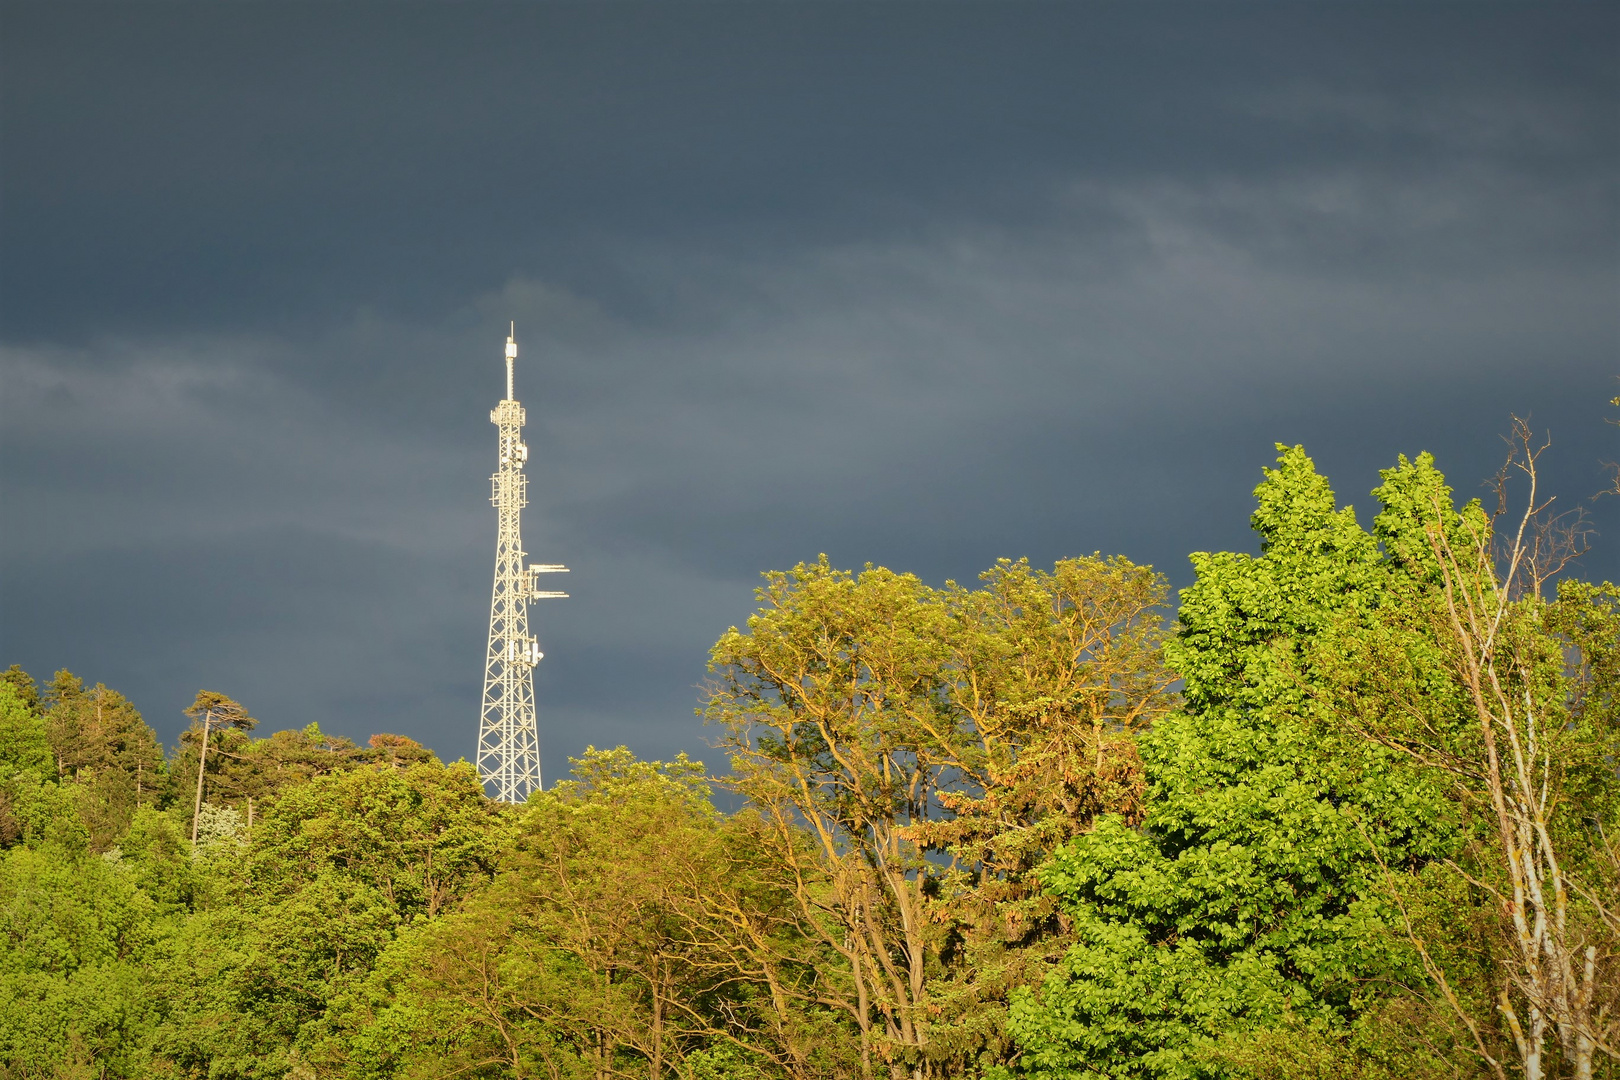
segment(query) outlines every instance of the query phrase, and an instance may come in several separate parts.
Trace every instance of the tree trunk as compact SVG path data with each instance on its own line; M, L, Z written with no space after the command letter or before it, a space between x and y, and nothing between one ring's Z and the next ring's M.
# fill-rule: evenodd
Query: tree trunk
M652 1051L649 1062L649 1070L650 1080L662 1080L663 1068L663 996L661 992L661 975L656 955L652 962L652 978L648 980L652 999Z
M209 721L211 715L205 715L203 726L203 733L199 759L199 769L194 807L194 811L191 835L191 842L195 846L198 834L198 826L202 802L206 756L210 726Z

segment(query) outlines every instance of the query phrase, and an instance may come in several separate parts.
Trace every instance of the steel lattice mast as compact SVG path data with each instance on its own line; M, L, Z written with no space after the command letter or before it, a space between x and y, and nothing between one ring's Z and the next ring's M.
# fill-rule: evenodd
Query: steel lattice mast
M566 567L549 563L524 566L520 527L522 507L526 505L526 475L522 471L529 452L520 435L526 413L513 395L514 364L517 353L514 333L506 343L506 396L489 415L499 432L499 468L492 478L491 502L497 507L498 533L477 760L479 774L490 796L501 801L520 803L542 785L532 670L542 657L537 639L529 635L527 606L532 600L567 596L564 592L539 590L539 574L566 571Z

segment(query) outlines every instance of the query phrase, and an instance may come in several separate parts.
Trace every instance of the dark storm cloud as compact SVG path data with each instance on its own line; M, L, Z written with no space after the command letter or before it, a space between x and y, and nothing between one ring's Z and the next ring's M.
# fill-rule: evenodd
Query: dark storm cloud
M550 764L589 741L666 754L701 743L692 715L706 645L747 614L757 572L818 554L966 580L997 557L1119 550L1184 579L1187 550L1247 546L1248 494L1277 441L1303 441L1366 522L1369 490L1398 453L1432 448L1465 496L1494 469L1509 411L1554 429L1557 483L1572 496L1597 488L1617 442L1601 418L1619 367L1614 47L1620 16L1587 8L1154 8L990 5L235 7L5 8L1 175L5 652L41 673L62 664L130 692L167 734L198 684L239 692L269 724L412 733L454 757L471 743L494 525L486 501L501 334L516 319L533 460L526 539L532 552L572 564L571 598L536 610L548 655L537 676ZM1615 575L1610 541L1590 569Z
M6 36L6 241L29 255L1 269L14 333L60 335L62 326L247 324L346 314L359 304L441 311L522 271L563 278L628 305L612 249L658 236L697 250L858 240L933 227L941 214L1039 225L1045 187L1074 177L1240 179L1342 166L1419 171L1488 159L1533 182L1606 169L1613 20L1601 11L1494 8L1467 15L1442 7L1404 13L1274 7L1244 11L1085 5L684 6L680 5L205 5L12 6Z

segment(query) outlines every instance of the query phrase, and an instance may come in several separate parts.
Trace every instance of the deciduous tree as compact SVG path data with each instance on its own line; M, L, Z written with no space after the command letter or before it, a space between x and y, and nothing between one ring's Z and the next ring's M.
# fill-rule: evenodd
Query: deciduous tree
M1165 647L1170 664L1184 679L1184 705L1143 736L1140 744L1147 783L1146 812L1139 826L1112 814L1062 850L1040 874L1071 920L1077 940L1039 990L1020 992L1008 1025L1022 1052L1017 1071L1028 1076L1192 1077L1215 1067L1222 1037L1300 1026L1344 1037L1381 981L1412 973L1385 931L1381 865L1417 865L1448 852L1455 822L1441 791L1400 755L1322 719L1315 692L1325 679L1312 645L1328 627L1380 602L1388 572L1373 539L1335 498L1301 448L1280 448L1279 462L1256 491L1261 554L1202 553L1192 556L1198 579L1182 596L1176 635Z
M1167 683L1156 637L1164 583L1148 569L1095 557L1061 561L1050 575L1007 561L986 573L984 590L931 589L914 577L869 566L857 576L821 561L766 575L759 612L717 642L710 665L717 676L705 714L727 730L722 743L732 754L732 784L757 810L794 882L806 922L847 965L852 987L844 1006L861 1031L865 1070L891 1066L920 1075L955 1072L1000 1041L1000 1003L1033 958L1024 948L1054 924L1029 875L1031 868L1099 811L1140 805L1133 735L1163 710Z

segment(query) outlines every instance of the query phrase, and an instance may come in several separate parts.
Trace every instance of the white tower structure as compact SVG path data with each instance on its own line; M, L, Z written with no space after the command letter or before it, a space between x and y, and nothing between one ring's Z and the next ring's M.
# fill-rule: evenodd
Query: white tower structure
M529 452L520 435L526 413L514 397L515 327L506 344L506 396L489 415L497 427L499 468L492 478L492 502L497 509L498 533L477 760L479 775L491 797L506 802L520 803L542 785L532 670L543 656L536 638L529 635L527 605L534 600L567 596L564 592L538 589L541 574L568 571L564 565L534 564L525 567L520 530L521 509L526 503L526 476L523 471Z

